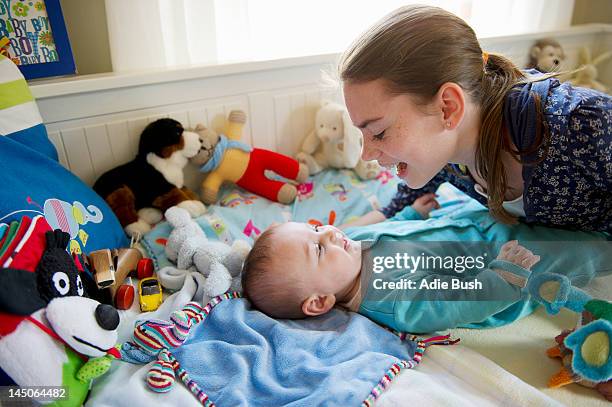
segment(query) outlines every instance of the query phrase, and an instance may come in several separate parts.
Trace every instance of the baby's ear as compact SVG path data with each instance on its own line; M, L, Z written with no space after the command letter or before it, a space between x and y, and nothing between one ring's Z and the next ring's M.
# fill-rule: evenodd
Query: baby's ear
M305 315L310 316L316 316L324 314L328 312L332 309L335 304L336 300L335 295L331 294L323 295L319 295L313 294L306 299L302 304L302 311Z

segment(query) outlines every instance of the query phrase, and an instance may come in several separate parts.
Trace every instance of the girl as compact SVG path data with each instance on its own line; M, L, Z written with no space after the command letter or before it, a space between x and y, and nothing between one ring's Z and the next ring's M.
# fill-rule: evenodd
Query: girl
M435 205L432 194L442 182L448 181L487 206L495 218L506 223L514 223L517 218L529 223L608 232L612 230L612 97L589 89L577 88L535 71L522 72L504 56L483 52L472 29L460 18L439 8L424 6L407 6L394 11L367 31L343 55L339 67L347 108L354 123L364 134L363 160L375 159L383 166L396 166L398 174L406 183L399 186L397 198L383 211L385 218L427 193L427 205ZM382 219L369 213L368 223Z

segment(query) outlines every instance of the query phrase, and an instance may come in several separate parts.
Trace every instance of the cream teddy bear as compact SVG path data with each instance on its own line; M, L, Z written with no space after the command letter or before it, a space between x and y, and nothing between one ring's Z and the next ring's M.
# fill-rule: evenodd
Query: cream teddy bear
M612 57L612 50L601 54L597 58L592 58L590 50L583 46L579 51L579 63L580 65L574 76L570 81L573 86L590 88L602 92L607 92L609 87L597 80L598 76L598 71L597 66Z
M359 130L353 125L345 108L339 104L328 102L323 102L321 108L317 111L315 121L315 129L309 133L303 142L301 150L296 156L298 161L307 165L310 173L315 174L326 168L347 168L354 169L358 176L363 179L371 179L376 177L381 169L376 161L363 161L360 157L362 145L362 136Z

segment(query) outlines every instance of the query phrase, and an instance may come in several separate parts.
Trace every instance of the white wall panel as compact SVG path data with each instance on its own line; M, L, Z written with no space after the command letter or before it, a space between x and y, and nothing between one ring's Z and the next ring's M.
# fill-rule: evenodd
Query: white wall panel
M235 67L202 68L202 77L188 71L183 78L178 78L179 73L155 74L155 81L147 83L126 77L117 79L121 82L117 87L101 86L95 89L100 83L112 82L114 78L97 78L81 85L70 81L63 85L32 85L34 96L39 95L38 103L51 140L57 149L60 162L88 183L92 183L104 171L133 159L136 153L140 134L147 124L161 117L173 117L189 129L200 123L221 132L228 113L235 108L246 111L247 119L242 140L254 146L293 155L298 151L304 138L314 127L315 113L322 99L342 102L341 89L327 86L322 79L321 71L327 69L336 56L315 57L283 65L279 63L269 63L267 69L241 70ZM581 46L590 46L595 56L612 47L612 29L596 26L592 28L577 28L553 34L562 44L567 55L566 68L576 67L578 52ZM511 57L520 67L525 64L529 47L542 34L510 37L490 38L481 41L483 48L490 52L499 52ZM600 66L600 79L612 82L612 59ZM196 185L202 177L195 168L190 168L188 179L190 186ZM73 88L86 87L92 85L94 89L75 92ZM206 74L211 69L217 73L211 76ZM54 91L54 86L67 88Z

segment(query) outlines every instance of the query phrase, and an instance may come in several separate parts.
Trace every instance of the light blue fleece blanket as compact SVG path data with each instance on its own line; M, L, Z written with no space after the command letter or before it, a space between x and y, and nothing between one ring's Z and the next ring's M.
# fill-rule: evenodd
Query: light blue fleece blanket
M213 308L210 314L192 330L187 340L172 353L189 375L217 406L357 406L370 397L373 390L393 365L398 364L404 368L413 367L417 363L413 360L418 343L408 340L403 340L361 315L335 310L323 316L297 321L275 320L251 308L247 300L239 298L223 300Z

